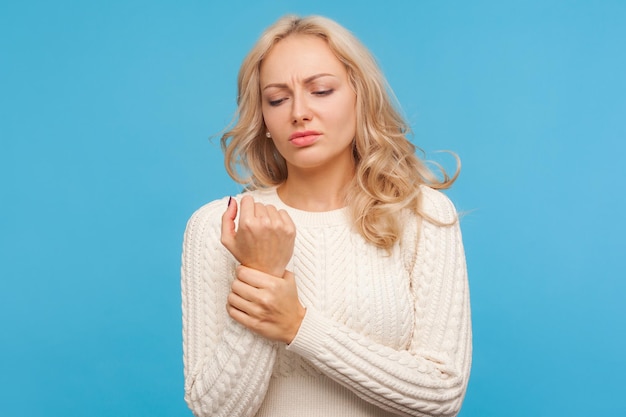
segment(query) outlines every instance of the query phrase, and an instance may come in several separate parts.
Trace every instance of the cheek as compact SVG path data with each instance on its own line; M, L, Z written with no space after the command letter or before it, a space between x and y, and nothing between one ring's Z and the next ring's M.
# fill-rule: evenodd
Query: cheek
M290 120L288 112L286 112L287 106L272 107L266 106L269 108L262 108L262 114L265 125L272 133L272 135L280 136L285 131L285 127L289 125Z
M262 115L264 123L265 123L266 127L270 128L272 121L271 112L267 111L266 107L264 106L262 106Z
M341 109L334 114L336 118L338 123L342 124L346 131L356 132L356 99L347 99L342 104Z
M266 126L270 127L270 125L274 125L276 122L277 116L277 112L278 108L270 106L266 104L263 104L261 109L262 111L262 115L265 122Z
M346 121L354 119L355 111L355 102L348 97L342 97L336 99L331 102L327 102L317 108L317 113L327 121L331 121L335 124L345 124Z
M340 105L341 107L341 112L343 119L356 120L356 95L353 93L349 94L346 94L341 101Z

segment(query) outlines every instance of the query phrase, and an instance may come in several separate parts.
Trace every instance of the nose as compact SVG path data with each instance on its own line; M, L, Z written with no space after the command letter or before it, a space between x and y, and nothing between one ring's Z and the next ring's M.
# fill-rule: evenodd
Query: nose
M292 124L298 124L304 122L311 121L312 117L312 113L306 96L306 94L295 94L292 101Z

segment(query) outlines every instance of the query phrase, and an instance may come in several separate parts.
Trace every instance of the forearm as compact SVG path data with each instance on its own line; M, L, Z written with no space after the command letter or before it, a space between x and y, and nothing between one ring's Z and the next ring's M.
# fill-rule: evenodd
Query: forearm
M273 368L276 354L275 345L263 338L252 333L237 323L230 321L224 329L223 336L218 344L209 349L201 343L193 345L193 337L185 338L185 362L186 366L185 385L185 399L193 413L199 417L246 417L254 415L263 400ZM187 371L187 360L194 356L196 360Z
M469 352L459 352L458 361L446 353L422 350L400 351L375 343L368 338L330 320L317 311L309 309L297 337L288 348L304 357L326 374L349 388L363 399L380 407L402 415L417 416L453 416L458 412L465 390L469 368ZM463 342L464 350L469 349L469 340ZM460 329L467 338L471 337L467 330Z
M228 317L226 310L226 300L234 275L235 261L219 242L219 216L223 208L223 202L218 201L203 207L194 214L188 223L183 244L181 283L183 326L183 345L185 384L185 399L196 416L223 416L234 417L253 416L263 400L272 371L276 353L274 345L249 331Z
M309 304L298 334L288 348L307 359L323 372L349 388L363 399L380 407L402 415L425 416L455 416L460 409L469 377L471 362L471 321L468 280L460 229L454 221L456 215L450 202L436 193L433 214L448 226L440 226L424 221L420 229L415 216L408 219L402 248L404 270L408 273L410 298L408 307L398 301L396 309L389 305L395 300L387 295L394 290L378 290L375 285L361 287L360 300L377 300L396 313L389 313L390 320L385 325L398 330L404 318L411 316L411 326L406 329L407 340L395 345L392 340L385 339L375 327L358 326L358 319L353 323L338 320L336 316ZM385 283L400 275L402 271L394 271L397 275L385 277ZM384 313L385 308L377 308L375 302L370 308ZM369 317L369 323L376 323L376 317ZM374 263L367 271L376 270ZM401 282L397 288L404 290Z

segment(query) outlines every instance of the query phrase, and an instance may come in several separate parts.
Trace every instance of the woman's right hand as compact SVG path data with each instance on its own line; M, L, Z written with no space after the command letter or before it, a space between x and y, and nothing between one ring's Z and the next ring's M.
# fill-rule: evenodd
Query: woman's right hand
M244 196L241 200L238 228L234 227L238 209L237 201L231 197L227 210L222 217L221 242L242 265L279 277L283 277L287 265L293 254L296 230L293 222L285 210L278 210L273 206L255 202L251 196Z

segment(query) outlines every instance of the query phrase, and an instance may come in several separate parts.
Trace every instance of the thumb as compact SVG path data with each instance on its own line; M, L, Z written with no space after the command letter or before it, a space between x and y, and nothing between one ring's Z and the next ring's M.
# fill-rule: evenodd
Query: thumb
M234 244L234 240L236 232L235 229L235 219L237 215L238 210L237 201L230 196L227 209L222 216L221 231L221 242L230 252Z

